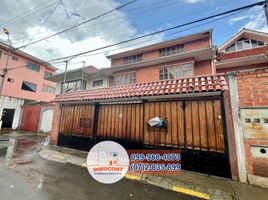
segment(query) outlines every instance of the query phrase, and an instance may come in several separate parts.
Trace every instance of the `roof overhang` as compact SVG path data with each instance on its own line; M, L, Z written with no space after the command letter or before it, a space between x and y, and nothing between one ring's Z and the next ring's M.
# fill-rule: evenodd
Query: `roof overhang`
M184 43L186 42L204 38L209 37L211 37L212 32L212 28L208 30L204 31L181 37L174 39L158 43L135 49L119 53L107 56L105 56L109 59L114 59L129 56L135 54L142 53L157 49L163 48L169 46L176 45L180 43Z
M224 52L226 48L238 40L243 37L248 38L254 39L256 40L260 40L265 42L268 43L268 34L263 32L256 31L247 29L243 29L237 33L230 38L230 39L225 42L220 46L219 45L218 51L220 52Z
M196 61L204 61L212 59L214 59L215 55L215 49L212 47L208 48L206 48L195 51L186 52L182 54L176 54L168 56L156 58L148 60L146 60L136 63L126 64L110 68L111 69L107 69L108 72L115 72L125 70L138 68L147 66L163 64L169 62L177 61L182 60L189 59L193 59Z
M237 59L232 59L221 61L217 61L216 64L216 68L218 69L231 68L235 67L251 65L255 64L259 64L268 62L268 57L266 55L262 54L259 55L251 56L236 58Z
M10 49L10 46L2 42L0 42L0 48L7 50L10 50L11 48L12 53L17 54L15 55L21 56L37 63L43 65L47 68L51 70L55 71L58 69L55 67L51 66L51 64L42 60L31 55L19 50L15 49L12 46Z

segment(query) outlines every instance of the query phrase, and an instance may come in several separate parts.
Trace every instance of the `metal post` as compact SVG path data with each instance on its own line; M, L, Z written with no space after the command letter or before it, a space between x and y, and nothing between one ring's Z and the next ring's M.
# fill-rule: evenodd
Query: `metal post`
M68 65L68 61L66 59L65 64L64 80L63 82L62 89L63 89L65 84L66 82L67 69ZM64 92L63 90L61 91Z
M84 77L84 73L85 61L82 61L83 65L82 70L81 83L81 88L82 90L85 89L87 88L84 88L83 81Z
M268 0L266 0L266 1L263 6L264 7L264 11L266 16L267 28L268 26Z
M3 75L1 83L0 94L1 96L2 92L2 91L4 83L5 77L7 73L8 69L8 65L11 52L12 46L11 48L11 43L8 30L6 29L4 29L4 31L6 34L8 38L9 46L7 50L7 57L4 69L3 70Z

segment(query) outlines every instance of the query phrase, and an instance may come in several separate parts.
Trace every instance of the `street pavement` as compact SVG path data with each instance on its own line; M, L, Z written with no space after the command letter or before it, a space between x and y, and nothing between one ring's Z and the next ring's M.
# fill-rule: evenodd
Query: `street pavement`
M95 200L119 200L124 199L139 200L144 199L149 200L153 199L186 200L192 200L196 198L178 193L158 187L133 180L123 179L117 183L109 185L99 183L90 176L86 168L82 168L71 164L51 161L41 158L39 154L38 154L42 147L45 138L33 135L11 135L0 136L0 200L29 200L33 199L44 200L64 199L81 200L86 199Z

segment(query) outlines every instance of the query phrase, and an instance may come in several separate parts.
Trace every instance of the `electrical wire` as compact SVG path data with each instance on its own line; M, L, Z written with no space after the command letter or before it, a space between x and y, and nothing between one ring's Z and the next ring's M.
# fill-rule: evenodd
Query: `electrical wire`
M73 29L89 22L97 19L106 15L129 5L139 0L133 0L131 1L126 3L111 10L94 17L86 20L74 26L72 26L68 28L56 33L46 37L39 40L37 40L28 44L28 46L42 41L55 36L61 34L65 32ZM14 49L20 49L24 47L26 45L21 46Z
M29 41L23 48L24 51L27 47L38 33L43 27L43 26L54 13L59 5L62 1L63 0L59 0L58 2L52 11L51 11L42 24L32 37L31 37Z
M0 27L3 27L14 23L19 21L24 18L36 13L38 11L40 11L49 7L53 6L56 2L55 0L48 0L50 1L45 1L47 2L42 3L35 7L25 12L10 19L4 22L0 25ZM44 5L51 1L55 1L55 2L46 6L42 7ZM30 11L32 12L29 12Z
M206 17L189 22L175 26L157 31L133 38L119 42L109 45L108 45L91 50L86 51L79 53L63 57L54 59L47 61L50 62L60 60L72 59L81 55L97 51L111 47L129 42L144 38L161 33L167 32L168 31L186 26L200 22L217 17L228 14L238 11L243 10L257 6L261 6L267 1L260 1L262 2L255 3L245 6L230 10L216 14Z

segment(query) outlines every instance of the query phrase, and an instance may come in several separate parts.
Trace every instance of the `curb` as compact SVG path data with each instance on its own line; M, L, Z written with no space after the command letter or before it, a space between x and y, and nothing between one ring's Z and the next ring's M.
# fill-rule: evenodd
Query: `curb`
M149 184L169 190L180 193L188 195L202 199L206 199L227 200L232 200L237 199L233 192L228 193L217 189L211 189L204 186L197 185L193 185L185 182L171 180L170 178L163 177L150 175L146 174L133 174L127 173L124 178L131 180L138 181ZM46 149L42 149L39 153L42 158L62 163L69 163L85 168L87 167L86 159L80 158L80 157L62 153L54 150Z

